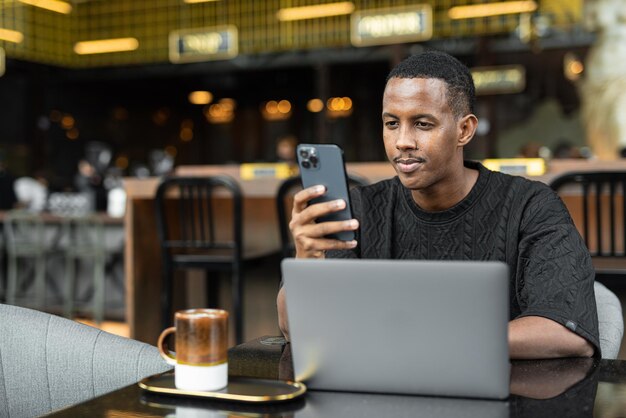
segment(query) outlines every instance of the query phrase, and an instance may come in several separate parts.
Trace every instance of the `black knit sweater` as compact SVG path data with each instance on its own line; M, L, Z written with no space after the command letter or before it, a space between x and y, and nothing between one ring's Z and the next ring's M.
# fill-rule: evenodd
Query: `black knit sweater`
M531 315L549 318L571 329L592 343L599 354L598 322L593 288L594 272L590 256L563 203L551 189L542 183L491 171L478 163L467 161L465 166L479 171L478 180L467 197L450 209L439 212L425 212L417 206L409 190L404 187L397 177L364 187L353 189L351 197L354 214L361 224L357 234L358 247L351 251L329 251L325 256L333 258L353 257L391 259L465 260L494 260L507 262L510 272L510 319Z

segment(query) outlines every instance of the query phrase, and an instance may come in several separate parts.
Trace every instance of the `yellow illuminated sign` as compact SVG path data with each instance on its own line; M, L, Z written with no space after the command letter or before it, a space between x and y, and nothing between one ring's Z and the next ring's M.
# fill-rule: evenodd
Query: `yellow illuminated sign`
M243 180L250 180L264 178L269 178L284 179L293 175L291 166L287 163L245 163L240 165L240 178Z
M432 38L432 9L429 4L415 6L369 10L354 13L351 17L351 43L356 46L364 46L412 42L426 40Z
M6 66L6 61L5 57L6 57L4 49L0 47L0 77L2 77L4 75Z
M475 86L477 95L517 93L523 91L526 85L526 76L524 67L517 65L512 65L508 66L480 67L471 68L471 71Z
M238 53L238 29L233 25L225 25L216 27L180 30L171 32L169 39L169 53L170 61L174 63L196 62L201 61L234 58Z
M512 158L508 159L487 159L483 161L483 165L487 168L493 171L498 171L513 175L534 176L539 176L545 174L546 170L545 161L541 158Z

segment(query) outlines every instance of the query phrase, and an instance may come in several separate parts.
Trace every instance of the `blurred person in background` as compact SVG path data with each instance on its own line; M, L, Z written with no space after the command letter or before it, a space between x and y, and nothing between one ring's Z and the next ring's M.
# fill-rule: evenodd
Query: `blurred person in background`
M287 163L289 166L290 175L294 175L298 174L298 168L296 154L296 149L298 142L296 137L292 135L287 135L278 138L276 145L276 161L280 163Z
M285 162L291 165L296 165L296 147L298 142L295 136L291 135L287 135L278 138L276 145L276 154L277 162Z
M174 166L174 158L169 154L164 151L159 149L154 149L149 154L149 161L151 170L151 174L155 176L164 176L172 173Z
M20 207L32 212L43 212L46 208L48 193L48 181L45 175L40 171L36 171L33 177L27 176L20 177L15 180L14 189Z
M557 159L564 159L581 158L585 158L581 154L580 150L567 140L563 139L558 142L554 148L552 155L552 158Z

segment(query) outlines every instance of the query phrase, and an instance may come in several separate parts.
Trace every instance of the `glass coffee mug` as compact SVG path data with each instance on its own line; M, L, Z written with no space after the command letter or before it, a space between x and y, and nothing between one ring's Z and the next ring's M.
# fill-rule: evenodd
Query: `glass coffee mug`
M175 326L165 329L159 337L157 345L161 355L167 363L175 366L175 385L177 389L195 391L212 391L219 390L227 386L228 380L227 348L228 342L228 311L216 309L189 309L175 312ZM176 352L174 357L165 344L166 338L170 333L175 333Z

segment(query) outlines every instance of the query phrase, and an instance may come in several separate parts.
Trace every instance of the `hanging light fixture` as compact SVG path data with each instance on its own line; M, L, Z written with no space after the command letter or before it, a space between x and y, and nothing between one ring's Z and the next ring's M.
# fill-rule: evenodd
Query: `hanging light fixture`
M130 37L128 38L104 39L100 40L85 41L77 42L74 46L74 52L79 55L94 54L131 51L136 50L139 45L139 41L135 38Z
M500 15L511 14L530 13L536 11L538 7L536 1L530 0L526 0L522 1L509 1L461 6L451 7L448 11L449 18L454 20L461 19L479 18Z
M21 43L23 40L23 34L20 32L13 30L8 29L0 28L0 40L2 40L14 43Z
M64 1L56 0L19 0L21 3L30 5L36 7L63 14L67 14L71 13L72 9L72 5Z
M351 14L355 8L354 3L350 2L337 2L335 3L331 3L307 6L286 8L280 9L277 13L277 19L280 21L290 21L310 19L337 16Z

